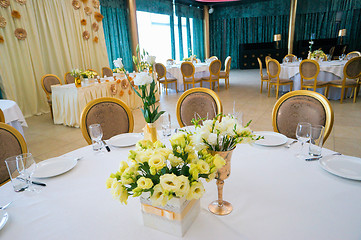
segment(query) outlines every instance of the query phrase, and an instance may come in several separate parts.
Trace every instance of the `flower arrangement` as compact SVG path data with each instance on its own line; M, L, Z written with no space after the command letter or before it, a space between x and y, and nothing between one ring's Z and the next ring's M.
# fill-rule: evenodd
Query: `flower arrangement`
M142 140L137 143L136 149L129 152L128 158L129 166L126 161L122 161L118 171L110 175L106 182L106 186L111 189L113 197L123 203L127 204L127 200L129 196L138 197L145 192L150 192L150 199L153 205L158 206L164 206L168 201L174 197L185 197L189 200L194 199L199 199L205 191L202 183L199 179L203 178L208 181L215 178L217 170L225 165L225 160L218 155L213 156L204 149L198 152L195 151L190 133L179 132L170 139L172 149L166 148L162 143L158 141L154 143L148 140Z
M83 71L79 69L75 68L77 69L72 69L70 73L72 77L73 76L75 78L80 78L81 75Z
M133 56L133 63L134 63L136 67L138 72L141 72L148 69L149 70L151 71L153 69L151 69L153 65L150 65L147 60L148 60L149 54L144 48L141 55L140 50L139 44L138 46L137 44L136 52L136 56ZM154 64L155 62L155 56L154 58ZM149 60L151 60L150 58Z
M89 70L82 72L81 75L83 78L95 78L97 75L97 73L93 71Z
M197 120L193 119L192 121L195 126L196 131L192 136L192 141L195 145L198 151L205 149L213 151L229 151L234 149L238 143L250 143L254 141L258 140L262 137L257 137L254 135L249 127L251 121L247 123L245 127L243 127L238 123L237 119L230 115L226 116L226 115L219 114L212 120L199 119ZM202 125L199 123L202 121Z
M318 60L319 59L327 59L327 57L325 53L321 50L321 48L317 50L316 50L311 53L311 58L314 59Z
M122 62L122 58L117 58L117 59L113 61L113 63L116 68L114 70L113 68L113 73L124 73L124 66Z

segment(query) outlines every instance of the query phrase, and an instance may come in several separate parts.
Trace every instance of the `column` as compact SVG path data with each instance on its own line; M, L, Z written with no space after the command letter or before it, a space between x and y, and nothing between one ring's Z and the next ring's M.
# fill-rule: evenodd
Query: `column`
M136 55L136 48L139 43L138 32L137 26L136 9L136 0L127 0L129 12L129 27L131 40L132 52L133 55Z
M209 58L210 56L210 49L209 32L209 8L208 6L204 6L203 15L204 13L204 40L205 54L205 58Z
M289 28L288 39L288 54L292 54L293 50L294 35L295 27L296 14L297 6L297 0L289 0L291 1L290 10Z

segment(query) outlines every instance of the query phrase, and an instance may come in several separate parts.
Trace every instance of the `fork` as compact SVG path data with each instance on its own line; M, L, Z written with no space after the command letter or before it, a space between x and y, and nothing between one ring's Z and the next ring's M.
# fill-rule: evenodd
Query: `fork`
M323 156L319 156L319 157L308 158L304 160L306 161L313 161L321 159ZM325 155L327 156L342 155L342 154L337 152L329 155Z
M3 206L0 206L0 210L3 210L7 208L14 200L12 200L12 201Z
M292 142L284 146L286 148L290 148L292 144L293 144L297 142L297 140L293 140Z

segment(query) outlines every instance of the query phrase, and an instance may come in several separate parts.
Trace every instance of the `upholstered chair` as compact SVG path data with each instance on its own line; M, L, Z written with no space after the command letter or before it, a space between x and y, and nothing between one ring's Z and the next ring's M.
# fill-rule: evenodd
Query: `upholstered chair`
M266 66L267 66L267 62L271 59L273 59L269 56L266 56L265 59Z
M345 58L347 60L349 60L355 57L357 57L361 56L361 53L358 51L353 51L349 53L348 53Z
M219 114L222 113L222 105L220 100L217 94L213 91L209 89L205 88L193 88L184 92L178 100L177 103L177 110L176 108L177 115L177 119L180 126L181 127L192 125L192 119L197 118L195 119L201 118L212 119Z
M232 58L229 56L228 56L225 61L225 69L224 71L220 71L219 75L219 79L225 79L225 88L227 89L229 86L229 76L231 65Z
M3 112L0 108L0 122L5 123L5 117Z
M257 58L259 65L260 69L261 83L260 93L262 93L263 87L263 82L266 82L267 89L268 89L269 81L268 76L266 73L264 76L263 71L262 60L261 62L260 58Z
M202 82L209 82L210 86L210 89L213 90L214 88L214 83L217 82L218 92L219 90L219 78L221 66L221 61L219 60L214 60L209 64L209 68L210 76L208 77L204 77L202 78Z
M183 62L181 65L181 71L183 78L184 91L185 90L187 90L189 84L192 84L194 89L196 83L199 83L201 88L202 86L202 79L200 78L195 78L194 76L195 72L195 68L192 62Z
M289 79L280 79L279 77L281 69L281 67L278 61L274 59L271 59L266 62L267 67L267 71L269 79L268 94L268 98L270 95L270 91L273 85L276 89L276 99L278 99L279 91L279 86L288 85L290 85L290 91L292 91L293 87L293 81Z
M284 63L287 56L288 60L289 58L288 62L293 62L297 61L297 56L292 54L287 54L283 59Z
M70 72L67 72L66 74L65 72L64 79L65 84L75 83L75 78L72 76Z
M318 62L314 60L306 59L300 63L299 69L301 77L301 90L304 89L306 90L311 89L315 92L317 88L326 88L329 82L317 80L318 75L320 71L320 68Z
M113 71L108 67L103 67L102 70L102 77L108 76L106 77L112 77L113 75Z
M27 148L26 143L23 137L20 132L19 132L13 127L7 124L3 123L0 122L0 186L4 183L10 178L7 169L5 162L5 160L9 157L15 156L27 152Z
M47 74L43 76L41 80L42 87L45 93L46 93L47 99L50 109L52 120L53 118L52 104L51 91L52 93L51 87L52 85L56 85L61 84L61 82L59 78L55 75L51 74Z
M325 143L331 132L333 126L334 116L332 108L327 98L317 92L305 90L298 90L296 91L290 92L282 96L275 104L272 112L273 128L275 132L278 132L283 134L290 138L296 138L296 130L298 122L307 122L313 125L321 125L325 127L324 138Z
M161 63L156 63L155 65L155 69L157 73L157 78L159 86L159 89L161 89L160 86L160 84L163 84L166 90L166 96L168 93L168 84L173 83L175 83L176 91L178 93L177 83L177 79L175 78L167 78L166 76L167 70L166 72L166 67Z
M355 104L358 91L359 81L360 76L361 78L361 57L354 57L347 62L344 67L343 70L344 75L342 80L334 80L329 82L326 91L325 96L327 97L329 92L329 88L332 87L341 88L341 96L340 101L341 105L343 103L343 99L345 95L345 89L347 94L347 89L350 88L354 90L353 94L354 98L353 103L354 101Z
M103 132L103 140L106 140L114 136L119 134L133 132L134 124L133 114L128 106L122 101L118 99L109 97L102 97L89 102L83 110L81 114L80 121L80 126L83 136L88 143L88 144L92 144L91 138L89 134L88 127L92 124L100 124Z

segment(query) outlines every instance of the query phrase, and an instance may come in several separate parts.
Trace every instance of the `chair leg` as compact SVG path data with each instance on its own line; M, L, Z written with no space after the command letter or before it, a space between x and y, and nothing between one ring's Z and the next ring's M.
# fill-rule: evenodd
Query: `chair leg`
M277 85L276 92L276 99L278 99L279 93L279 85Z
M329 86L326 86L325 93L325 97L328 98Z
M51 115L52 120L54 120L52 106L52 104L49 104Z
M200 81L200 87L203 87L203 81Z
M177 80L175 83L176 91L176 93L178 93Z
M263 82L262 78L261 80L261 85L260 92L262 95Z
M356 101L356 98L357 94L356 96L357 88L356 86L354 89L354 96L353 103L357 102Z
M291 83L290 86L290 92L293 91L293 83Z
M343 102L344 94L345 90L346 89L342 87L341 92L341 96L340 101L341 105Z
M219 78L217 81L218 89L218 93L219 91Z
M168 90L167 83L165 83L166 96L167 94L168 96Z
M270 97L270 91L272 86L273 85L269 84L268 89L268 97Z

